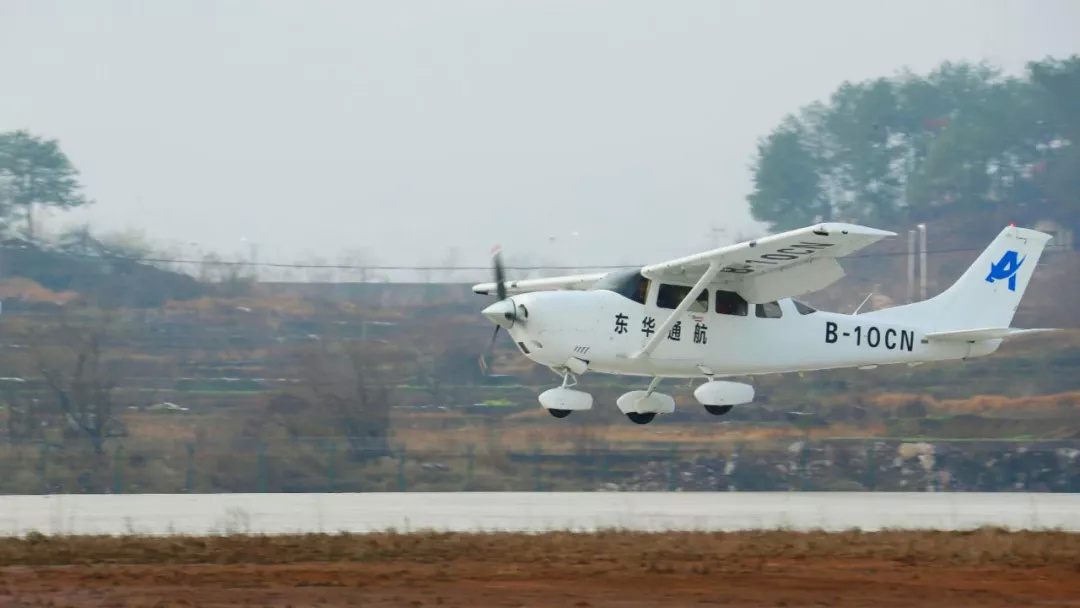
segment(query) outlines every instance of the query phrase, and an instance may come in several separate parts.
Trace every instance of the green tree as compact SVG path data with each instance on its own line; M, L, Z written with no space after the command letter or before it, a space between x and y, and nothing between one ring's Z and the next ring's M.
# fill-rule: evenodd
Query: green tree
M1080 210L1080 100L1080 55L1075 55L1065 60L1048 59L1043 61L1029 63L1028 69L1032 79L1037 86L1041 101L1047 109L1047 120L1051 131L1059 136L1043 144L1045 154L1035 173L1045 191L1049 204L1063 206L1073 211Z
M1052 201L1076 203L1080 174L1078 168L1076 96L1080 87L1080 58L1032 63L1025 78L1008 77L987 64L945 63L925 76L902 72L894 77L842 84L826 102L813 103L787 118L760 143L754 165L754 189L748 198L753 216L776 230L806 225L819 218L894 226L945 214L962 215L1035 204L1050 211Z
M774 229L785 230L832 218L831 206L823 195L817 160L804 142L803 127L793 120L786 127L773 133L759 145L759 154L754 167L755 191L748 197L753 215L760 220L769 220Z
M78 180L79 174L56 140L35 136L24 130L0 133L0 212L7 226L11 225L13 216L18 216L25 221L28 237L34 238L36 230L34 214L37 205L67 210L85 205L89 202L81 192L82 187Z

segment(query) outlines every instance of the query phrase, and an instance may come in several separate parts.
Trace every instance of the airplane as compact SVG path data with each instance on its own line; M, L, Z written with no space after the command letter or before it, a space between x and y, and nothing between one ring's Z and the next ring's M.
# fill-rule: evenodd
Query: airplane
M880 365L969 359L994 353L1006 337L1052 329L1015 329L1009 326L1050 235L1011 224L1007 225L955 283L938 295L923 301L850 315L818 310L796 298L828 286L846 274L838 260L896 233L848 223L827 222L751 240L660 263L609 272L506 281L499 247L493 251L495 281L472 286L473 293L497 297L481 314L496 325L491 342L505 328L524 357L549 368L562 378L562 385L539 394L540 405L558 419L593 407L593 395L574 388L585 372L652 378L646 389L626 392L615 403L631 422L644 425L675 410L674 398L656 390L662 379L705 379L692 393L710 414L721 416L754 399L754 386L721 378L844 368L871 369Z

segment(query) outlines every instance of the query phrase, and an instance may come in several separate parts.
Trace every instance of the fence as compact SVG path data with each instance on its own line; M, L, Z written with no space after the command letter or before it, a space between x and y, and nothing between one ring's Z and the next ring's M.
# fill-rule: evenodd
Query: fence
M290 440L107 442L102 453L86 442L0 444L0 494L449 491L988 491L1080 492L1080 441L952 441L921 443L874 439L770 440L700 444L662 442L615 448L603 445L582 445L562 450L540 444L504 447L495 436L483 444L416 445L344 438L298 438Z

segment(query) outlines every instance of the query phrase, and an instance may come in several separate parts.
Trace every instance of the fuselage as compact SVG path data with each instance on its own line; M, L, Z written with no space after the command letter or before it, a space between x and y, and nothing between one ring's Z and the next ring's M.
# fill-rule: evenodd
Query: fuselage
M720 377L958 359L988 354L997 349L1000 340L973 344L928 342L920 327L891 324L851 315L818 311L796 300L786 299L764 304L734 306L721 298L731 294L709 289L694 308L684 313L649 355L636 356L669 316L679 301L669 299L660 307L655 283L639 300L608 290L532 292L511 297L515 306L526 314L509 328L510 335L524 355L541 365L565 369L570 361L586 362L589 371L614 374L671 377L700 377L705 373Z

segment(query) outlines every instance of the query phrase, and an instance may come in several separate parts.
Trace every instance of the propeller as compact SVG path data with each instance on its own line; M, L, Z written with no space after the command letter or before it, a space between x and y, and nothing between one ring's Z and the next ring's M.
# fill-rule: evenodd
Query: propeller
M497 300L501 301L506 299L507 295L505 284L505 273L502 265L501 254L501 246L496 245L492 250L494 275L496 286Z
M483 373L487 376L487 363L500 330L504 326L509 327L519 320L516 308L512 300L507 299L507 291L505 283L505 273L502 263L500 246L496 245L492 250L494 279L495 279L497 301L481 312L496 324L490 341L480 359L480 363Z

